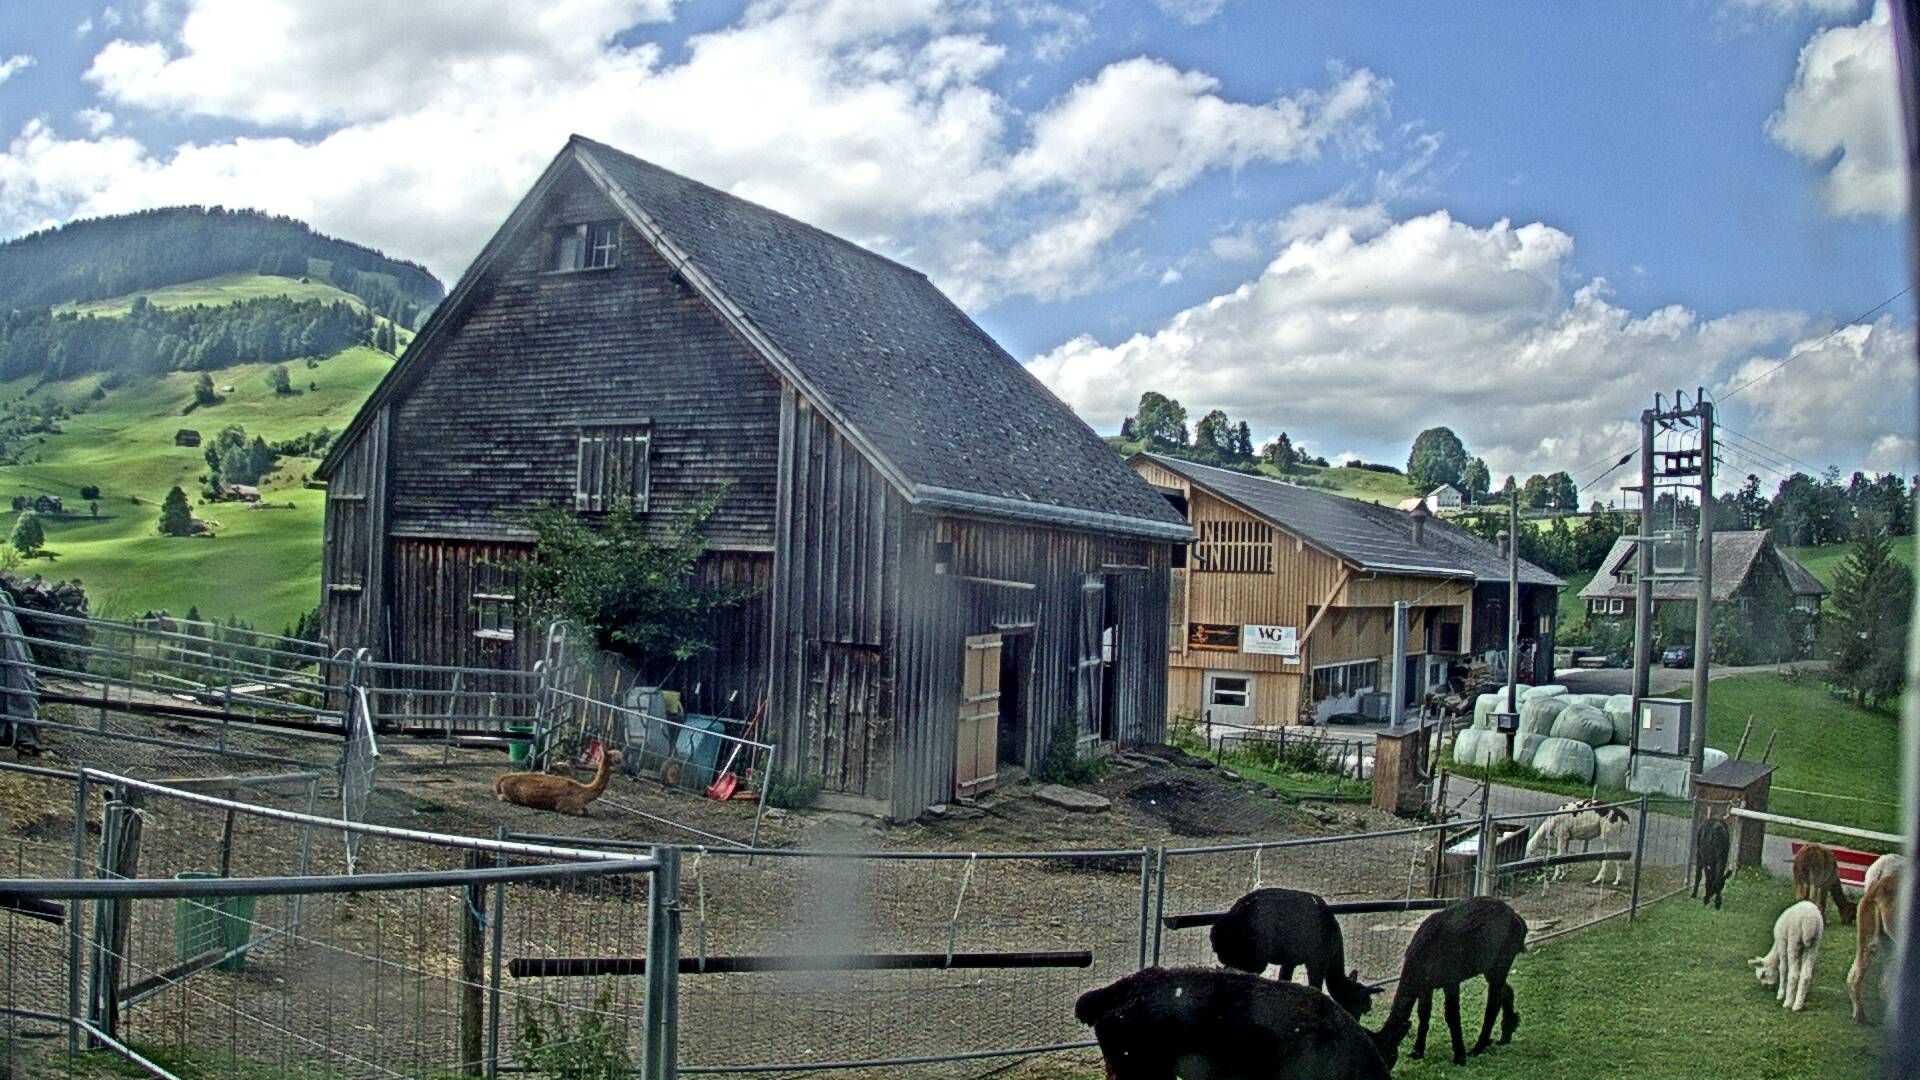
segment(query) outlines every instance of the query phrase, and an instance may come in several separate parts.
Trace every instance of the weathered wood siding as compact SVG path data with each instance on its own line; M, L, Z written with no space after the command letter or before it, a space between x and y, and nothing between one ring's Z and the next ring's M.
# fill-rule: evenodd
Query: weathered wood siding
M512 641L479 637L480 607L475 595L498 595L517 589L518 565L531 549L521 543L403 538L393 539L389 551L389 589L387 605L392 628L390 648L379 659L410 664L529 670L542 656L544 641L529 624L522 605L514 624Z
M768 550L773 534L779 380L628 227L621 225L617 267L561 273L544 272L551 225L616 218L616 209L581 177L556 191L497 278L482 284L475 303L393 408L392 530L401 535L520 540L517 518L540 505L572 504L580 423L645 420L650 426L650 509L658 520L727 484L727 496L709 526L715 547Z
M383 410L343 459L327 487L324 513L322 563L322 633L335 647L383 649L385 645L384 580L387 506L385 484L391 415Z
M782 393L779 429L780 456L777 539L768 607L773 657L768 684L769 716L776 720L782 767L816 778L829 790L885 800L890 793L896 721L894 644L898 635L899 573L905 504L897 492L805 399L790 389Z

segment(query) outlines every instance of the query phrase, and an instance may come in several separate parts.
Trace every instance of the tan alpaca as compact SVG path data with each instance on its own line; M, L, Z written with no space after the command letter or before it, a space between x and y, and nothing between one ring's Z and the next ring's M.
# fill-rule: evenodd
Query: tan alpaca
M1822 907L1826 898L1831 897L1843 923L1851 923L1854 918L1854 905L1846 896L1841 887L1836 860L1831 850L1820 844L1808 843L1794 857L1792 868L1796 899L1808 901Z
M588 784L582 784L568 778L537 772L509 772L498 777L495 784L496 796L503 801L536 809L549 810L580 817L587 817L586 806L603 793L609 781L612 766L618 764L621 754L617 751L596 751L597 761L594 776Z
M1858 907L1857 935L1857 952L1847 978L1855 1022L1863 1024L1868 1023L1863 1001L1863 981L1881 936L1893 940L1896 934L1898 897L1902 875L1897 863L1870 884Z

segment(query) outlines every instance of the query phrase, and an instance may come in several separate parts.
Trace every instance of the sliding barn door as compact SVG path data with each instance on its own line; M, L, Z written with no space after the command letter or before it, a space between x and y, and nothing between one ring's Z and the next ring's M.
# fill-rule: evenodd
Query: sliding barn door
M995 634L969 637L965 641L966 654L963 664L963 682L957 732L955 787L958 796L971 796L992 789L997 781L998 744L1001 688L1002 636Z

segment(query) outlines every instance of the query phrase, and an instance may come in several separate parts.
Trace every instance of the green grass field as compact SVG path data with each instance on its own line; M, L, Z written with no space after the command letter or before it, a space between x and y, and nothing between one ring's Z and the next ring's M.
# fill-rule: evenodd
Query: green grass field
M1849 544L1832 544L1816 546L1788 547L1780 549L1798 561L1830 588L1834 587L1837 571L1848 555ZM1915 568L1916 556L1915 542L1912 537L1895 538L1893 545L1893 556L1911 569Z
M1827 930L1804 1013L1791 1013L1778 1006L1773 990L1758 983L1746 961L1768 951L1773 920L1793 899L1790 885L1751 870L1728 883L1723 910L1715 911L1680 896L1649 906L1634 923L1618 920L1534 946L1516 962L1511 978L1521 1022L1510 1045L1495 1045L1461 1069L1453 1066L1441 1002L1435 1000L1425 1059L1409 1061L1412 1035L1402 1044L1395 1080L1710 1080L1870 1080L1877 1077L1881 1028L1853 1025L1844 977L1855 953L1853 927L1833 923ZM1486 983L1478 979L1463 987L1461 1008L1464 1038L1470 1046L1478 1031ZM1877 976L1889 950L1882 947L1871 978L1870 1015L1881 1016ZM1371 1030L1384 1022L1389 998L1383 995L1362 1023ZM1097 1061L1076 1072L1077 1080L1101 1076Z
M1359 468L1302 466L1293 473L1283 474L1271 466L1260 464L1260 475L1363 501L1392 505L1417 494L1404 475L1384 473ZM1123 456L1130 456L1143 450L1144 443L1109 437L1105 441Z
M322 280L306 280L259 274L230 274L105 299L56 306L56 313L72 311L85 315L111 316L125 314L136 296L145 296L152 305L164 308L186 307L196 305L218 306L267 296L283 296L293 300L346 301L358 308L366 308L363 301Z
M41 436L19 466L0 466L0 496L55 494L78 516L44 518L49 556L25 561L19 572L84 582L95 612L122 617L161 607L179 614L196 605L204 616L235 617L278 632L318 602L323 492L303 487L316 461L284 458L262 485L262 503L294 508L252 510L237 502L195 506L195 515L216 524L213 537L173 538L157 534L158 506L169 488L178 484L195 499L206 467L202 449L174 446L175 430L194 427L207 439L233 423L272 442L324 427L339 432L392 363L391 356L366 348L353 348L319 362L315 368L289 364L299 394L276 397L266 385L264 364L235 366L215 373L216 384L235 388L222 402L182 416L198 373L180 373L124 384L97 401L90 400L95 377L42 387L36 394L86 402L87 410L62 422L63 434ZM86 483L100 486L99 518L89 517L77 490ZM23 387L8 383L0 393L17 397Z
M1557 601L1557 626L1570 627L1586 622L1586 603L1579 594L1591 580L1596 571L1586 571L1566 576L1563 580L1566 584L1559 594Z

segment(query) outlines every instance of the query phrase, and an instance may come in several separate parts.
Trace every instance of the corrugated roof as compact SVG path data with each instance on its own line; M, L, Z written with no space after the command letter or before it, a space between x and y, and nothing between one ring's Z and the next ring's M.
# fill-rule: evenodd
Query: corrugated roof
M1762 554L1770 553L1776 558L1793 592L1798 595L1826 595L1827 589L1803 566L1772 544L1769 530L1751 531L1720 531L1713 534L1713 579L1712 594L1716 603L1727 602L1741 589ZM1615 576L1635 554L1631 539L1623 537L1616 540L1598 571L1579 595L1585 599L1608 598L1633 599L1636 594L1635 585L1620 582ZM1654 581L1654 600L1696 600L1697 589L1694 581L1665 579Z
M604 144L576 136L572 145L608 178L775 348L827 414L838 418L913 487L908 496L923 504L1047 521L1079 528L1127 528L1153 535L1177 533L1185 524L1083 421L946 297L924 274L804 223L663 169Z
M1476 581L1506 581L1508 568L1496 545L1434 517L1428 516L1420 545L1412 541L1412 515L1402 510L1350 499L1277 480L1155 454L1143 454L1147 459L1226 499L1319 547L1368 571L1451 577L1470 574ZM1561 579L1524 560L1519 563L1522 583L1560 587Z

